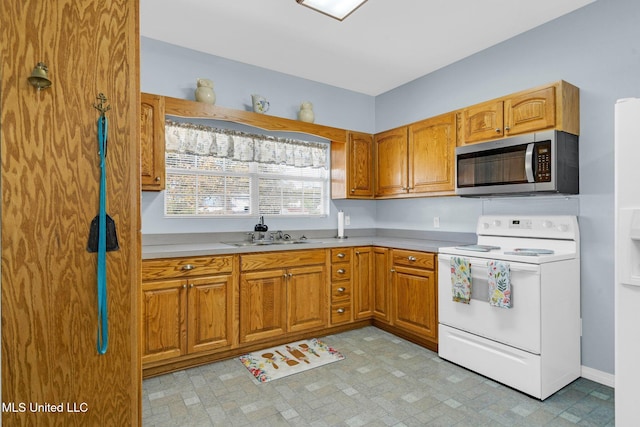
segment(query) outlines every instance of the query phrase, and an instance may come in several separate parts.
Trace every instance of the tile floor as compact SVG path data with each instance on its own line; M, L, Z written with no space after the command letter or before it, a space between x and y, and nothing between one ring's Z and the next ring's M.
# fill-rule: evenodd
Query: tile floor
M345 355L347 359L263 384L256 384L250 374L236 358L148 379L143 382L143 427L195 426L521 426L614 426L614 392L612 388L581 378L542 402L443 360L437 354L373 327L365 328L320 338Z

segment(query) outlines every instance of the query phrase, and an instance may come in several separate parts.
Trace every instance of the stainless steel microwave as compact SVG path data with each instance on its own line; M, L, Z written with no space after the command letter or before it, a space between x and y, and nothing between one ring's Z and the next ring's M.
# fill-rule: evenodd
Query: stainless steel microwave
M564 194L577 194L579 190L579 173L578 136L560 131L551 130L507 138L494 141L469 145L456 148L456 194L463 196L489 196L502 195L559 193Z

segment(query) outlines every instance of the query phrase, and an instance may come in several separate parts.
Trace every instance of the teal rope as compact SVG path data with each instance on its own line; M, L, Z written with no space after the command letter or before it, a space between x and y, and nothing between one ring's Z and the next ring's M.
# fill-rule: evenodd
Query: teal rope
M100 167L101 171L99 201L99 227L98 246L97 279L98 326L97 333L97 350L99 354L105 354L108 346L108 323L107 300L106 256L106 154L108 123L107 118L103 115L98 120L98 137L100 160Z

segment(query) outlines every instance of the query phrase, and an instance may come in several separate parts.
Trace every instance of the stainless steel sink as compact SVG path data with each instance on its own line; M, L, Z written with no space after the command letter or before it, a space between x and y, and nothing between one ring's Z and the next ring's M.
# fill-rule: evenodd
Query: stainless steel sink
M239 247L254 246L282 245L299 244L307 243L307 241L301 240L257 240L255 241L250 241L228 242L222 242L223 244L235 246Z

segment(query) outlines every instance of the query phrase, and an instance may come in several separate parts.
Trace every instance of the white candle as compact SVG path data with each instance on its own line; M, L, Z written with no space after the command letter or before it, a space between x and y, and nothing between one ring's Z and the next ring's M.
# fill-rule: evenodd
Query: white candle
M343 211L339 211L338 214L338 238L343 238L344 236L344 213Z

